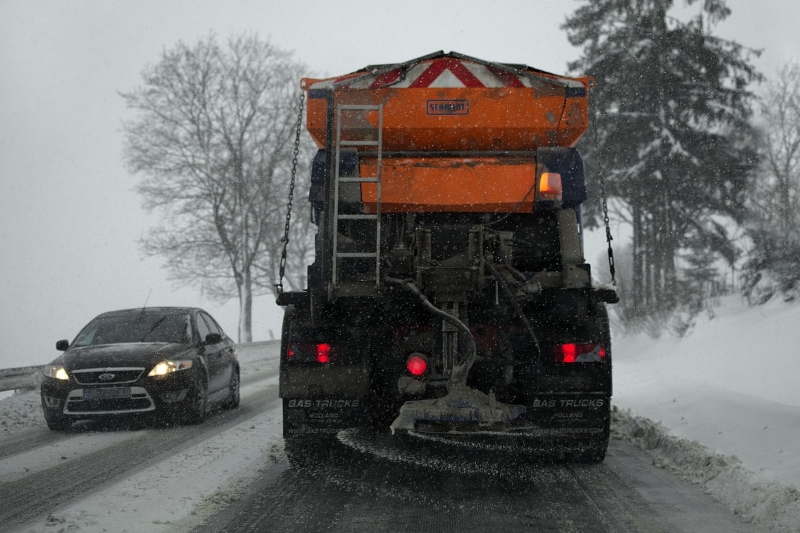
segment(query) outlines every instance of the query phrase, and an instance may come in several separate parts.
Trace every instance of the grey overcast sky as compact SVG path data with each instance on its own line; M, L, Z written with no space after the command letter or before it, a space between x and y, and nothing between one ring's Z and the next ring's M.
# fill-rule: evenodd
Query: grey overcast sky
M181 40L190 43L211 32L223 38L236 32L254 32L291 51L317 75L341 75L369 64L402 61L440 50L451 50L494 61L523 63L554 72L566 72L566 62L578 57L579 51L571 47L559 25L580 3L563 0L358 1L354 0L235 1L103 0L0 0L0 332L4 347L0 352L0 368L47 363L55 356L54 341L72 337L86 322L103 311L142 305L152 289L149 305L192 305L207 308L234 337L238 313L235 300L220 307L204 298L197 287L174 288L157 258L143 259L136 241L156 219L141 209L139 197L131 190L138 179L128 174L122 164L121 121L129 116L118 93L139 85L141 68L157 61L162 50ZM756 64L766 74L800 53L799 4L796 0L728 0L734 15L716 27L717 34L765 51ZM257 340L279 335L282 313L269 297L260 297L254 305L254 335Z

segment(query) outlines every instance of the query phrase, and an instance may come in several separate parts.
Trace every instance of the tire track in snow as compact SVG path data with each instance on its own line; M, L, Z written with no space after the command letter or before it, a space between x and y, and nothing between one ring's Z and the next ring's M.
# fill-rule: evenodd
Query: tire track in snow
M68 504L81 500L111 485L161 461L167 461L175 454L225 431L266 411L279 407L277 386L271 385L251 398L244 399L240 408L234 411L225 411L214 414L203 425L178 427L144 432L132 443L129 439L79 457L65 463L0 486L0 524L14 530Z
M284 462L270 466L249 488L246 494L213 516L192 533L242 533L252 531L334 532L341 533L385 531L400 532L430 531L464 533L487 531L631 532L653 533L706 531L716 533L749 532L754 531L703 494L699 487L669 479L671 474L655 468L626 445L613 440L605 464L579 465L557 460L538 460L513 452L513 447L499 446L483 451L462 447L447 447L428 441L404 442L391 438L342 431L339 440L309 454L301 467L291 468Z

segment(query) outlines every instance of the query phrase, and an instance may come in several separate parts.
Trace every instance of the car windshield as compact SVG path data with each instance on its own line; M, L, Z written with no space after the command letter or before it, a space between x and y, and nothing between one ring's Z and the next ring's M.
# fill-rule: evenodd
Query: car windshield
M101 317L93 320L78 335L72 346L84 346L108 344L147 342L180 343L186 343L190 337L189 318L187 314L142 313L133 315Z

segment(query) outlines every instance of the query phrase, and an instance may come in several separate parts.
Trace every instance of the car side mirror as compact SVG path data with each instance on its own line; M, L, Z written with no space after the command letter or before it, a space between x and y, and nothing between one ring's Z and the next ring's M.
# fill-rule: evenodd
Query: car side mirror
M68 340L58 340L56 344L56 349L59 351L65 351L69 348L69 344Z
M205 344L208 345L214 345L220 343L222 340L222 336L218 333L210 333L206 335Z

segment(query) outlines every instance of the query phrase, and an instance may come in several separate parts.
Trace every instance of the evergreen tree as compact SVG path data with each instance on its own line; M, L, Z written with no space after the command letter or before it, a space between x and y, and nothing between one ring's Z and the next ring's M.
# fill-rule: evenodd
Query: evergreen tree
M569 66L571 70L595 77L595 88L591 91L594 131L584 140L587 165L595 174L603 172L609 196L618 199L633 230L632 290L626 306L629 318L669 314L690 301L692 288L680 271L679 253L689 251L694 254L717 252L733 262L736 253L728 238L724 222L741 218L745 186L757 159L750 123L752 95L747 86L760 77L749 62L750 52L738 44L710 35L708 26L730 15L724 0L705 0L696 18L684 23L668 16L674 0L584 0L584 4L564 23L571 43L583 47L583 56Z

